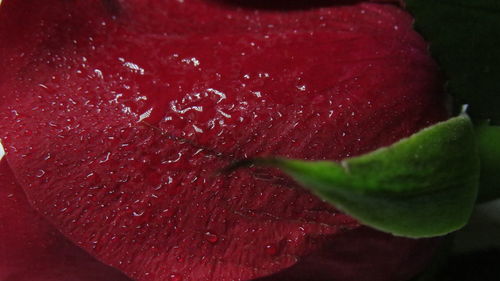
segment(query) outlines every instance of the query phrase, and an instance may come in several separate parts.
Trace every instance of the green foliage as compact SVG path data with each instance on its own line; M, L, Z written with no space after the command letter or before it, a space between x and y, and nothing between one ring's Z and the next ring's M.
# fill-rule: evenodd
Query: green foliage
M432 55L437 59L448 80L448 91L455 99L455 105L469 104L472 118L481 125L476 128L481 162L481 172L479 202L485 201L500 197L500 132L500 127L488 126L484 120L494 125L500 124L500 64L500 1L494 0L441 0L437 1L425 0L406 0L407 9L416 17L416 28L430 43Z
M339 163L327 161L311 162L278 158L252 160L252 164L273 166L281 169L317 195L365 224L377 229L400 236L418 238L444 235L462 227L467 223L475 202L479 172L479 160L476 148L472 123L467 115L462 115L423 130L392 145L361 156L348 159Z

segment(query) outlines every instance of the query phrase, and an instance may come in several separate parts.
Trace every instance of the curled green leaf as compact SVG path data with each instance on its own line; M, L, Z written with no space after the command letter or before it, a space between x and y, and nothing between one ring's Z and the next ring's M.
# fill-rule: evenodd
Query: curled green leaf
M454 97L457 106L466 103L470 105L470 113L475 122L483 122L476 127L476 133L481 163L481 174L479 196L479 202L500 198L500 181L498 177L500 173L500 128L481 121L488 120L494 125L500 124L500 112L498 108L500 104L500 84L498 80L500 73L500 11L500 1L494 0L443 0L439 1L429 0L406 0L406 7L415 17L415 26L430 43L430 51L439 63L448 80L448 93Z
M392 145L358 157L350 158L340 162L322 161L313 162L280 158L247 160L236 164L233 168L250 164L278 167L322 199L357 219L365 225L399 236L418 238L438 236L452 232L464 226L470 217L476 198L479 176L479 161L472 123L467 115L463 114L444 122L438 123Z

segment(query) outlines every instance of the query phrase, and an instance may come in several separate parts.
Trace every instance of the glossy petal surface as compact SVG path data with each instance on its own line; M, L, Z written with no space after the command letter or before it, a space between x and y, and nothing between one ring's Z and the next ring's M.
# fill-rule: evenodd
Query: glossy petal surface
M217 170L239 158L261 155L275 155L306 159L339 159L360 154L391 143L445 117L436 67L427 54L426 44L411 28L411 18L396 6L364 3L288 11L244 9L217 1L53 1L50 10L34 2L27 6L34 22L21 33L4 33L0 36L41 38L37 41L0 40L3 49L26 49L25 54L10 53L14 74L1 76L0 92L9 102L0 107L0 130L13 170L34 207L46 216L67 237L106 263L118 267L136 280L246 280L266 276L290 267L304 265L300 272L310 272L319 267L323 275L309 277L322 280L390 281L413 275L425 262L430 247L416 247L420 242L377 235L352 235L352 245L384 242L402 253L386 259L371 259L379 253L359 250L335 256L322 254L335 244L335 238L360 228L358 223L301 189L281 174L256 169L227 176L216 175ZM20 21L7 15L7 9L16 10L16 1L6 2L0 13L4 25ZM402 258L412 262L400 264Z
M80 281L126 281L130 280L118 271L102 264L63 237L58 231L31 208L22 189L18 186L6 161L2 160L0 164L0 280L7 281L59 281L63 280Z

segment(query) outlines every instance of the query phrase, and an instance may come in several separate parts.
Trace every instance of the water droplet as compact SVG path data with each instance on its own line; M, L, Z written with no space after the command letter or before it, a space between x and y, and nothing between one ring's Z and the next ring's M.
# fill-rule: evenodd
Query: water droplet
M171 274L170 277L170 281L182 281L182 276L178 274L174 273L175 274Z
M218 236L210 232L206 232L205 235L205 239L209 242L213 244L217 243L219 239Z
M39 169L35 175L37 178L40 178L44 176L45 175L45 171L41 169L40 170Z
M145 74L145 69L136 64L131 62L125 62L124 61L123 66L127 68L133 72L138 74L143 75Z
M175 215L176 211L172 209L166 208L168 209L164 209L163 212L162 211L164 217L169 218L173 217Z
M144 211L136 212L134 210L133 215L135 217L139 217L143 215L144 213Z
M300 91L306 91L306 85L300 85L296 86L296 88Z
M107 152L107 154L102 157L99 161L99 163L104 163L108 161L111 154L111 152Z
M104 79L102 71L98 69L95 69L94 72L99 79Z
M138 122L141 122L146 119L150 117L153 110L153 108L151 108L149 109L140 115L139 118Z
M270 244L265 246L265 252L269 255L276 255L278 251L277 247L274 245L273 245Z
M194 57L190 57L192 58L185 58L181 60L183 63L190 64L194 65L196 67L200 65L200 61L196 58Z

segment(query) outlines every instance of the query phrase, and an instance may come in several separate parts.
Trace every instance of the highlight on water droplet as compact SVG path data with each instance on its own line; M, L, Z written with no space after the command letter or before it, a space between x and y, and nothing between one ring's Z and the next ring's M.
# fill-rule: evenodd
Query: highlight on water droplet
M44 176L46 172L44 170L40 169L40 171L39 169L35 175L37 178L40 178Z
M162 215L167 218L170 218L174 216L176 212L175 210L170 208L167 208L162 211Z
M143 215L144 215L145 211L134 211L133 214L134 217L139 217Z
M112 152L107 152L105 156L104 154L99 160L99 164L100 162L101 164L107 162L109 160L111 153Z
M0 160L4 157L5 153L4 149L0 140ZM1 0L0 1L0 6L1 4Z
M180 274L174 273L169 276L170 277L170 281L182 281L182 276Z
M269 244L265 246L265 252L269 255L273 256L277 254L278 250L277 246L272 244Z
M217 243L219 239L217 235L210 232L206 232L205 234L205 238L208 242L213 244Z

